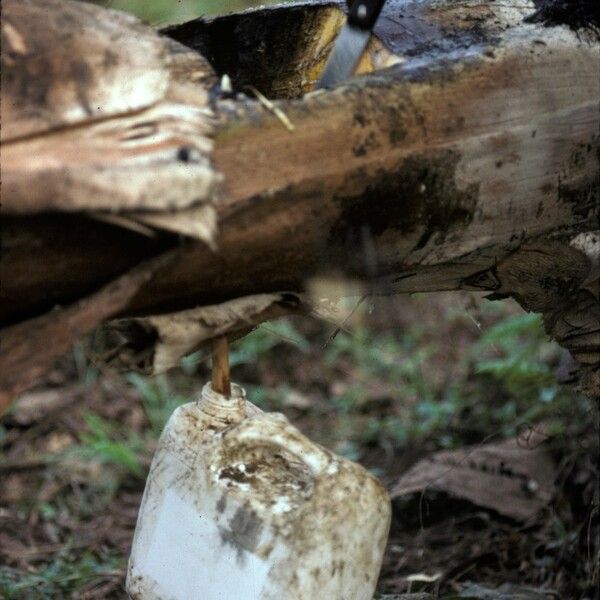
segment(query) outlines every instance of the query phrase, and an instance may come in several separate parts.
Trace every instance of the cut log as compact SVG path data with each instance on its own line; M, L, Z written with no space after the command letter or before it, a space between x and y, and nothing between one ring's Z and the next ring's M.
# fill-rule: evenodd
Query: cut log
M514 295L525 308L545 313L549 331L564 341L585 331L585 354L598 364L598 326L589 320L569 334L567 313L585 288L597 306L597 290L590 286L596 247L576 242L597 228L600 189L599 38L593 27L574 30L560 24L526 22L536 9L532 2L388 2L360 70L364 73L328 91L311 92L344 17L338 5L311 3L265 9L170 28L161 36L101 9L52 0L34 3L4 1L2 69L3 122L6 105L34 109L38 97L21 91L45 55L53 56L62 21L37 38L34 55L23 50L52 12L69 15L86 24L110 23L122 37L133 27L154 49L152 70L168 81L162 86L131 78L125 94L146 99L134 110L114 103L107 89L124 83L117 70L98 68L85 88L87 105L107 108L91 115L76 93L74 69L54 69L51 89L70 90L51 111L68 104L59 121L39 120L2 133L3 262L0 318L5 326L34 318L55 305L73 302L150 256L166 253L170 259L113 317L138 317L217 304L248 296L286 291L302 294L311 277L333 275L360 279L370 294L461 289L490 290L498 296ZM290 132L278 116L254 99L248 85L267 95L295 126ZM224 72L230 75L236 89L247 94L225 99L213 85ZM106 33L104 46L116 53L118 66L136 49L116 47ZM91 48L97 48L104 30L99 26ZM211 235L214 213L219 234ZM88 37L84 26L78 42Z

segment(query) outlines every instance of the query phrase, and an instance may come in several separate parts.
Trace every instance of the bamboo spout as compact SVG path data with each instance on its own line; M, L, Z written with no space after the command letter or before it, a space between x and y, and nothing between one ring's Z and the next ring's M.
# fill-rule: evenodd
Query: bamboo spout
M229 398L231 394L229 355L229 346L227 338L224 336L214 339L212 347L212 390Z

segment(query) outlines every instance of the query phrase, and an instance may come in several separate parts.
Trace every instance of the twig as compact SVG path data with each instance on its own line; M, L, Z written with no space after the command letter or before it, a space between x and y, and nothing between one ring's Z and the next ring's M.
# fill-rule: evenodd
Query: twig
M361 305L369 296L369 294L365 294L359 299L357 303L350 312L336 328L330 335L322 346L322 349L324 349L331 343L332 343L339 333L343 330L347 331L345 328L346 323L348 322L358 309Z
M12 460L6 460L0 463L0 472L21 471L44 468L51 464L54 460L48 457L39 457L41 458L36 458Z
M288 130L288 131L292 132L295 130L295 126L291 122L285 113L277 106L267 98L253 86L249 85L245 87L253 93L259 102L261 104L276 116Z

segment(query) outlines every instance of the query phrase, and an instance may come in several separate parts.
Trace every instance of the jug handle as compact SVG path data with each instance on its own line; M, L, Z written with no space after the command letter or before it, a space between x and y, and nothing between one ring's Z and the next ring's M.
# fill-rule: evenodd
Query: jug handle
M224 446L230 449L242 445L261 445L274 446L292 454L301 462L306 465L314 477L322 475L332 461L332 454L316 445L301 434L299 430L289 423L285 417L279 416L262 414L246 419L234 428L226 432L223 437Z

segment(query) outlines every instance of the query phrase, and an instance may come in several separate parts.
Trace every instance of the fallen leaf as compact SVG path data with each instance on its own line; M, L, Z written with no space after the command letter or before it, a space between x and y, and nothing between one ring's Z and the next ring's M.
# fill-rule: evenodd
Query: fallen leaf
M2 476L3 484L0 489L0 502L11 504L16 504L24 500L30 492L28 488L27 484L22 475L15 473L11 474L5 475Z
M74 385L57 388L41 389L32 390L20 396L15 400L11 414L11 420L20 425L29 425L40 422L51 413L67 406L76 400L81 390L80 385Z
M407 582L420 582L431 583L436 581L440 579L442 575L441 571L430 575L423 573L418 573L409 575L405 578Z
M288 391L285 395L283 399L283 404L286 406L296 408L300 410L305 410L309 409L314 406L315 406L316 402L314 398L307 395L297 390L292 389Z
M43 446L44 451L51 453L61 453L75 443L75 438L70 433L62 432L53 432L46 438L45 438Z
M243 335L264 320L276 318L292 312L302 310L303 302L299 294L283 293L253 295L239 298L216 305L203 306L189 310L163 315L117 320L107 326L108 333L119 338L110 363L114 366L129 369L135 369L150 373L160 373L178 365L183 357L199 349L205 342L218 336L226 335L234 338Z
M481 445L453 451L442 451L420 461L401 477L391 491L392 498L433 490L440 491L520 521L525 521L536 515L552 498L554 491L555 467L549 455L538 445L525 445L516 439L511 439L501 443Z

